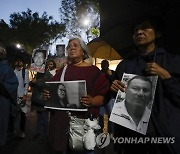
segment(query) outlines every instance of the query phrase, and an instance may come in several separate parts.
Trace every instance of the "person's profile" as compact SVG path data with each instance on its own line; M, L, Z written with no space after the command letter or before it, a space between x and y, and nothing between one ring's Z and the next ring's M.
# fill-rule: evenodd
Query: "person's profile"
M32 61L30 66L30 70L42 73L44 73L45 69L45 65L47 56L47 52L46 50L36 49L35 49L32 54L32 58L31 62Z
M80 97L86 95L86 81L84 80L76 80L78 81L73 81L55 82L46 82L47 87L47 91L48 89L50 93L50 99L47 100L45 108L47 108L59 110L63 110L80 111L87 111L87 108L81 105L80 101Z
M118 124L123 126L140 133L142 134L146 134L147 129L150 116L153 102L154 98L155 90L157 82L157 76L154 76L146 77L133 74L128 74L124 73L122 78L122 82L124 82L126 86L125 91L125 92L118 91L116 98L110 117L110 121L111 121Z

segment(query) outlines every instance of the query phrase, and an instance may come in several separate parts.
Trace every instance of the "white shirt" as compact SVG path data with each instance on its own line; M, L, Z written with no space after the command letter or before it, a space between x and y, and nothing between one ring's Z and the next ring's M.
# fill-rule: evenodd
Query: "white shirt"
M52 70L48 71L54 76L56 73L56 69L54 69Z
M138 132L145 135L147 130L149 120L151 112L151 110L146 107L142 117L137 127L136 123L133 120L131 116L129 115L125 106L125 102L123 101L121 102L115 103L110 117L110 121L114 122L118 124L128 128L130 129Z
M35 64L36 63L31 63L30 68L30 70L42 73L46 72L45 71L45 64L44 64L41 66L40 67Z
M19 82L18 89L17 93L18 97L23 97L26 93L27 95L28 90L29 78L29 72L26 68L25 71L25 77L23 82L22 69L19 70L15 69L14 72L16 75Z

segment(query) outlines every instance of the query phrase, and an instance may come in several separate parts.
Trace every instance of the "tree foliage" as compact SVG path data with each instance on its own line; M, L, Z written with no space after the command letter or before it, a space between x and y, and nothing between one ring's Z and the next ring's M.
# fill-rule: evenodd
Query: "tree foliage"
M82 30L83 31L87 33L87 32L91 32L90 28L99 28L100 24L99 26L100 21L98 0L62 0L62 4L60 9L61 18L62 22L66 24L66 35L67 37L73 35L81 35ZM85 19L89 19L90 20L90 24L86 26L82 23ZM92 33L88 33L88 35L92 35Z
M52 16L48 16L46 12L43 13L41 17L40 17L38 12L34 12L34 13L29 9L25 12L18 13L14 13L10 15L10 25L8 25L3 21L0 22L0 34L4 34L0 36L0 40L7 44L8 43L20 43L24 45L24 47L29 51L27 52L32 52L33 49L44 44L48 44L52 41L50 40L56 39L64 36L65 25L61 24L54 20Z
M6 24L4 20L0 20L0 42L4 44L5 45L9 43L9 39L10 41L12 36L11 33L11 29L10 29L8 24Z

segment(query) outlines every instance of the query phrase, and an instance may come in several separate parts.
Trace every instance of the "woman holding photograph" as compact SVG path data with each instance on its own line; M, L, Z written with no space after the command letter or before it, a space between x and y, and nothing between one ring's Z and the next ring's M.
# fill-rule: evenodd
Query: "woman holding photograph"
M80 118L88 119L90 115L94 117L98 117L99 115L99 107L104 104L105 100L105 96L109 91L109 87L108 82L105 76L97 67L86 62L84 60L88 58L88 50L86 45L82 39L78 37L74 37L70 39L66 48L68 56L70 63L67 67L65 73L64 77L64 81L86 80L87 95L84 96L80 98L80 103L84 106L88 108L88 112L71 111L71 115ZM58 110L53 110L50 121L50 138L52 141L54 150L58 153L62 153L66 151L71 154L78 153L68 148L68 136L69 124L69 120L67 112ZM52 79L52 81L60 81L61 76L63 71L63 68L61 68ZM44 91L44 98L45 100L51 97L48 91ZM87 150L83 153L87 153L92 152Z

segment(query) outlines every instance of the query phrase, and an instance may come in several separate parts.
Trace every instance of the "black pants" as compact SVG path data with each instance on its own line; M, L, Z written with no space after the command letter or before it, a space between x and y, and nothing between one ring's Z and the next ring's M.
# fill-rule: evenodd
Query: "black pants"
M20 130L23 132L25 132L25 128L26 120L26 114L24 112L20 111Z

